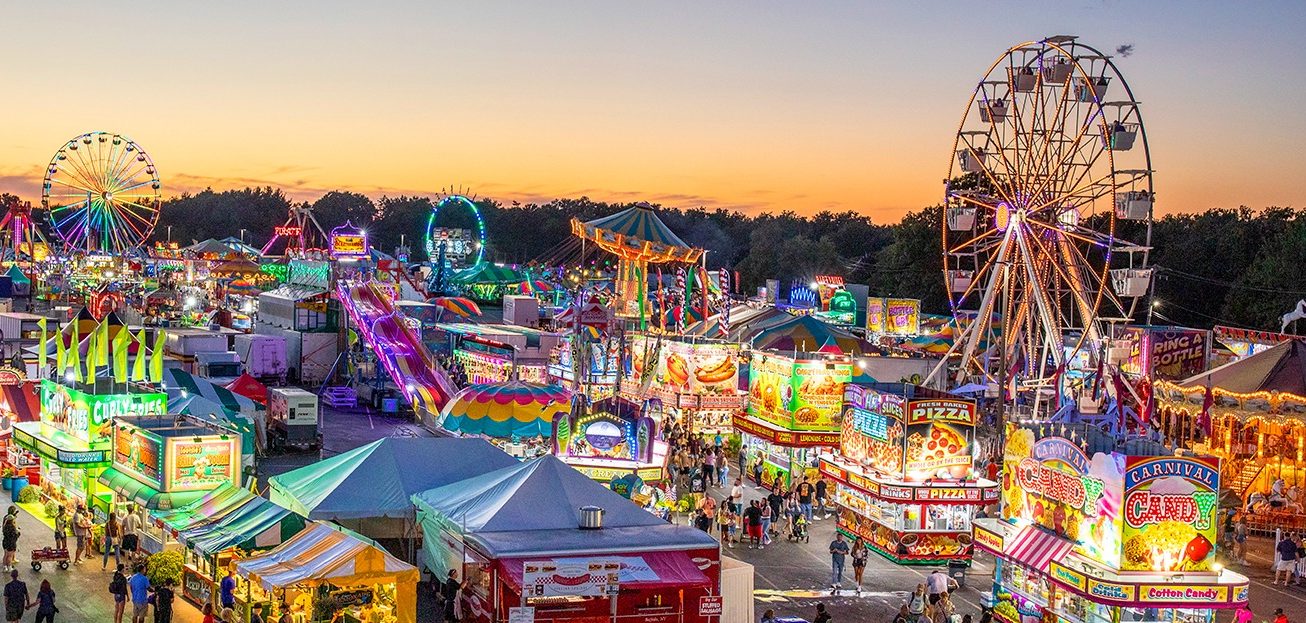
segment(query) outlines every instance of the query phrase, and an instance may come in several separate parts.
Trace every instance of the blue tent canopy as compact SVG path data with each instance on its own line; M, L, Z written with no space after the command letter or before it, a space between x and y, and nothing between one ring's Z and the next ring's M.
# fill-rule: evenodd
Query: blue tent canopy
M551 455L546 455L536 459L414 495L412 499L426 533L431 534L442 526L458 532L492 556L505 557L529 554L551 554L715 547L715 541L707 534L688 526L674 526L649 513ZM581 530L579 509L583 506L599 506L605 510L602 530ZM437 543L439 539L428 539L426 543Z
M627 237L687 249L691 247L667 227L645 203L609 216L586 222L584 227L613 232Z
M412 494L459 481L501 468L518 465L518 461L485 440L471 438L385 438L270 479L270 499L309 518L335 521L386 518L409 518L413 516Z

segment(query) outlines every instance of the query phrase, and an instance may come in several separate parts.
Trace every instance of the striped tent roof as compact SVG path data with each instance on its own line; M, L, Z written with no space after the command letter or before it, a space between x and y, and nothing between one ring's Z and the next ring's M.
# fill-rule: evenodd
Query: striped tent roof
M195 376L179 368L166 368L164 372L164 379L170 398L174 395L184 391L191 395L196 395L218 404L234 413L252 414L256 411L263 410L263 406L251 399L236 393L220 385L213 383L202 377Z
M763 330L752 339L753 348L761 350L824 352L839 352L852 355L875 354L880 350L850 332L825 322L813 316L799 316L790 320Z
M557 385L541 385L515 381L502 384L475 384L461 390L442 410L441 425L444 429L470 435L478 434L498 438L527 438L552 436L552 423L558 415L570 412L571 391Z

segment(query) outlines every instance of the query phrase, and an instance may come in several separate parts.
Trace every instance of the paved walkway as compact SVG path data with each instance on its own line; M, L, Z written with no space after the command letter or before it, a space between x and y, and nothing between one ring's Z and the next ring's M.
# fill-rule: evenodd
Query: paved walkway
M113 622L113 601L107 589L112 576L112 557L109 571L102 570L100 556L64 571L52 564L44 564L41 572L34 572L30 565L30 550L54 545L52 529L27 508L31 508L43 516L43 511L31 505L24 505L19 514L19 524L22 534L19 542L18 557L19 579L26 583L30 594L34 596L42 580L49 580L56 594L56 602L60 610L55 620L61 622L92 623ZM172 620L177 623L200 623L202 617L197 609L178 597L174 602L174 615ZM23 621L34 621L36 612L32 609L24 616ZM130 621L130 605L124 620ZM154 620L152 611L149 620ZM4 581L10 580L6 574Z

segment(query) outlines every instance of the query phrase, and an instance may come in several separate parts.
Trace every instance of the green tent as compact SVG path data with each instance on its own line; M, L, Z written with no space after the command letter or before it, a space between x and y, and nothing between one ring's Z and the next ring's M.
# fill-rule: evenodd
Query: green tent
M486 262L478 265L458 271L452 276L453 282L461 285L482 284L492 284L503 285L522 282L522 274L512 269Z
M155 517L165 525L183 545L210 558L233 547L247 552L272 548L305 529L306 519L279 505L242 488L225 484L192 503L173 511L153 513Z

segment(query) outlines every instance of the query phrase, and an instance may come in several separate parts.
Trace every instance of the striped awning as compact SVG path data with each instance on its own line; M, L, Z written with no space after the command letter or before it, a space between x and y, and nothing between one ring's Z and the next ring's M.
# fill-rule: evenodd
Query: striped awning
M169 368L164 370L164 377L169 397L184 391L191 395L196 395L219 404L223 407L235 413L252 414L257 411L265 408L251 399L233 392L225 387L211 382L201 377L197 377L178 368Z
M1050 561L1064 557L1072 550L1075 543L1034 525L1027 525L1004 545L1004 557L1025 567L1044 573L1048 571Z

